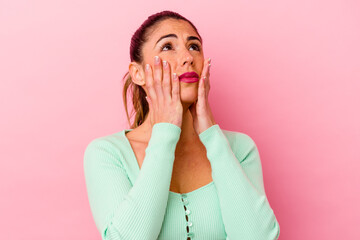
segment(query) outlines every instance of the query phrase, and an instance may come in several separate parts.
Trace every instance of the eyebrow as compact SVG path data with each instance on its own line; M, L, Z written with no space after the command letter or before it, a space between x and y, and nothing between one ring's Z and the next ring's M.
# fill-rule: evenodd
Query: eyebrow
M159 38L155 45L160 41L165 38L169 37L173 37L178 38L176 34L169 34L165 35ZM198 40L202 45L202 42L198 37L194 36L188 36L187 39L187 41L194 40Z

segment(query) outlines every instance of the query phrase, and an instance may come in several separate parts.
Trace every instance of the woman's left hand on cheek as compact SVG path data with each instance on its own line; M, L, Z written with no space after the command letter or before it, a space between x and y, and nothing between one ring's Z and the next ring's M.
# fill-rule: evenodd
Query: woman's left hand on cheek
M193 119L193 124L194 128L198 135L212 126L216 124L210 108L210 105L208 101L208 97L210 89L210 83L209 79L210 73L210 64L211 60L209 57L209 60L205 60L203 70L201 76L199 80L198 91L198 97L197 101L192 104L189 109L192 115Z

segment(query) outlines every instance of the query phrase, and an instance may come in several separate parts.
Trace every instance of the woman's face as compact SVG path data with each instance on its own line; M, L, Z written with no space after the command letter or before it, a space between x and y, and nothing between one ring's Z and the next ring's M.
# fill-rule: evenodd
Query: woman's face
M150 35L148 41L144 44L143 49L144 63L143 61L142 72L143 76L145 76L145 66L148 62L154 70L154 57L159 56L161 61L165 60L168 62L171 69L171 73L177 73L177 77L186 72L190 72L195 71L200 77L201 75L204 63L204 58L202 46L200 39L193 28L186 20L167 19L162 21L156 26L154 31ZM193 103L197 98L198 88L199 82L191 83L180 82L180 95L182 103ZM163 37L169 34L173 36Z

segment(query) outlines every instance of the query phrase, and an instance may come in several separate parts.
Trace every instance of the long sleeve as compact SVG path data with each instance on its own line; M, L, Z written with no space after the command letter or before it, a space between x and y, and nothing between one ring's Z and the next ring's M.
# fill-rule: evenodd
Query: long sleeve
M199 135L200 140L204 145L207 151L207 156L211 164L212 170L212 177L218 194L221 212L227 236L227 240L235 240L239 239L248 240L273 240L278 239L280 232L280 226L268 201L264 189L261 163L258 150L255 143L248 135L241 133L236 133L235 140L235 148L233 152L227 138L222 131L217 123L210 127Z
M173 124L162 122L154 125L152 131L151 137L145 152L145 157L139 174L132 186L122 163L123 156L113 144L104 138L95 139L88 144L84 154L84 169L86 184L90 206L95 222L103 240L121 240L144 239L155 240L159 235L166 210L173 165L175 157L175 151L177 143L180 137L181 128Z

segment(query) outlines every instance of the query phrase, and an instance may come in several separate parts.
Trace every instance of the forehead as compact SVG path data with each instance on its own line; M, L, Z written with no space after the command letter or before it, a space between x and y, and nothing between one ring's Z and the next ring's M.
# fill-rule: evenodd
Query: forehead
M172 19L165 19L167 20L163 20L154 26L153 30L149 33L148 40L151 41L157 41L159 37L164 36L162 35L173 33L177 35L181 38L183 36L191 35L198 36L191 24L184 20Z

